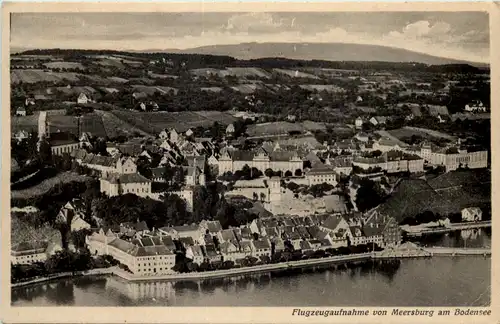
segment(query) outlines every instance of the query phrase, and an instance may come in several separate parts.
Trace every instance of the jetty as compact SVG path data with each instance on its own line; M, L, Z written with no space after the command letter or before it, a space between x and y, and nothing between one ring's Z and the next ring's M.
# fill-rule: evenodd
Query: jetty
M445 226L429 227L421 226L417 226L401 227L408 237L418 237L427 234L433 234L446 233L461 230L474 229L483 228L487 228L491 227L491 221L478 221L480 222L460 223L450 223Z
M474 255L491 256L491 248L458 248L438 247L428 247L422 249L427 252L432 256L459 256Z

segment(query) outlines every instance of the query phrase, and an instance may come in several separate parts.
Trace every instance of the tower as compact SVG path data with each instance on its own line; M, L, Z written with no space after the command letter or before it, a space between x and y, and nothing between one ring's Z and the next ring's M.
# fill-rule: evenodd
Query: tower
M269 186L269 199L272 204L276 204L279 205L281 201L281 190L280 183L281 181L279 177L273 177L268 180Z
M38 135L39 139L43 139L42 138L47 136L48 135L47 122L47 112L45 111L41 111L38 120Z

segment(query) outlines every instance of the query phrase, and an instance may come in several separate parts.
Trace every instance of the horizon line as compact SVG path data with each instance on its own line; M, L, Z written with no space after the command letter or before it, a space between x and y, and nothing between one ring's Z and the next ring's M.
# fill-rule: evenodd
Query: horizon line
M341 44L348 45L371 46L382 47L407 51L413 53L424 55L432 57L457 61L457 63L433 64L426 64L429 65L441 65L467 63L487 65L490 66L491 62L489 58L488 61L473 61L444 56L438 56L427 53L394 46L371 44L336 42L289 42L285 41L277 42L262 42L254 41L252 42L247 42L228 44L217 44L198 46L184 49L178 48L168 48L160 49L148 48L144 49L122 48L117 48L113 49L107 48L77 48L55 47L39 48L10 46L9 54L20 54L21 52L33 50L53 50L98 51L114 51L131 52L154 53L170 53L167 51L189 51L203 48L219 46L235 46L247 44L329 44ZM228 56L240 60L247 60L267 58L284 58L292 60L302 60L309 61L316 60L320 61L339 62L396 62L394 61L366 61L362 60L358 61L339 60L335 61L320 59L295 59L284 56L260 56L256 58L246 59L240 59L232 55L228 54L191 53L188 54L192 54L219 56ZM399 63L423 63L416 61L399 61ZM11 52L13 48L19 49L15 52ZM169 52L172 54L186 54L188 53L177 53Z

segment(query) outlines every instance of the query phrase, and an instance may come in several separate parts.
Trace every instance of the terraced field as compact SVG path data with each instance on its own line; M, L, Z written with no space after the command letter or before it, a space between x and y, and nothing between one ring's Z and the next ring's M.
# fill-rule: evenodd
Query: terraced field
M146 113L140 112L134 112L118 110L114 110L112 113L123 121L124 121L147 133L156 135L164 129L169 128L174 128L179 132L184 132L191 128L202 126L203 127L209 127L216 121L221 124L225 125L235 121L234 117L225 112L211 111L185 112L150 112Z
M159 92L163 95L173 92L174 96L178 91L178 89L170 87L160 86L151 86L137 85L133 85L132 87L134 91L139 92L143 92L150 96L155 94L155 92Z
M83 182L91 178L89 176L79 175L75 173L71 172L63 172L52 178L47 179L36 185L32 187L26 189L18 190L11 190L11 199L28 199L32 197L39 196L47 192L57 184L62 184L74 181Z
M312 85L306 84L308 85L300 85L300 88L310 91L319 91L317 92L325 91L331 93L342 93L346 91L344 89L334 85Z
M451 141L453 141L457 139L453 136L444 133L428 129L412 127L405 126L405 127L398 129L388 131L389 134L399 139L407 137L415 136L419 136L430 139L435 138L442 138Z
M302 125L298 123L280 122L276 122L272 123L265 123L252 125L247 128L247 134L251 137L262 137L283 136L287 135L291 132L298 132L302 133L306 130Z
M273 71L279 74L284 75L291 77L298 78L321 79L317 76L312 74L301 72L297 70L276 69L273 69Z
M235 67L229 67L223 70L221 69L206 68L196 69L191 70L190 73L197 76L202 76L207 77L211 75L216 75L219 77L223 78L227 76L232 76L240 78L253 78L268 79L272 76L263 69L250 67L249 68Z
M34 83L46 81L50 82L71 81L73 82L81 80L80 79L81 74L70 72L55 72L40 70L11 70L11 81L14 85L20 82L27 83Z
M87 69L80 63L76 62L71 62L61 61L59 62L53 62L45 63L44 66L51 69L57 68L62 69L78 69L83 70Z
M457 171L449 172L427 182L424 180L403 180L395 189L392 195L383 204L378 207L379 211L393 217L400 223L405 217L411 217L416 215L425 211L431 211L436 214L445 215L452 213L459 213L463 208L476 206L483 208L488 208L491 204L491 176L486 170L469 170L467 171Z
M108 111L96 110L95 113L101 117L104 128L106 133L108 137L112 138L117 137L122 135L127 136L131 135L135 132L137 132L144 136L153 135L153 134L148 133L119 118L114 114Z

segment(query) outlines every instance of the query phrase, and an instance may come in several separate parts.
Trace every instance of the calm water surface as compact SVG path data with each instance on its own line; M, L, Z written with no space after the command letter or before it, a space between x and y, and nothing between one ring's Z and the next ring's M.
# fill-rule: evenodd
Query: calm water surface
M482 256L469 256L465 257L437 257L426 259L403 259L400 266L384 271L373 268L361 268L338 270L323 270L315 272L284 276L266 276L244 277L236 280L168 283L164 282L131 283L115 277L83 277L36 285L12 290L12 306L201 306L378 306L486 306L490 304L490 288L491 258ZM476 236L453 233L431 239L432 245L449 246L457 246L466 241L468 246L483 246L491 244L491 234L486 231L479 231Z

